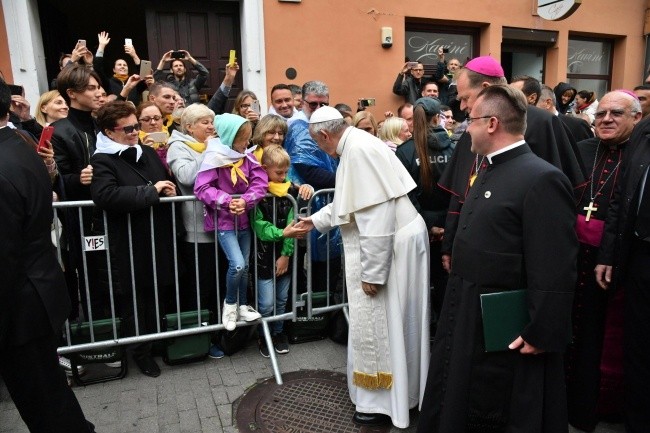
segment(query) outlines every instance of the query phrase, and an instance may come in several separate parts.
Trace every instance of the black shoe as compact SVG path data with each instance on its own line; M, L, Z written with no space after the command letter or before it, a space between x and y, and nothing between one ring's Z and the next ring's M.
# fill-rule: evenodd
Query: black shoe
M143 374L150 377L156 377L160 376L161 372L159 367L151 355L146 355L138 358L134 358L135 363Z
M273 339L274 346L276 353L281 354L285 354L289 352L289 346L288 339L286 335L281 333L274 336Z
M269 358L271 356L270 355L268 347L264 338L260 338L258 341L259 349L260 354L265 358Z
M377 426L388 425L392 423L391 419L388 415L375 413L364 413L355 411L353 418L353 422L358 425L371 426Z

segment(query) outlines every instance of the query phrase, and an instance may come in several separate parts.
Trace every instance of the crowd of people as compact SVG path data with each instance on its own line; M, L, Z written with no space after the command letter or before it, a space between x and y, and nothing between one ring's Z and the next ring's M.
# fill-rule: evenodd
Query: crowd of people
M35 148L41 160L39 194L46 190L53 201L92 200L97 206L60 212L63 231L58 239L64 271L48 255L48 266L60 269L51 279L64 278L73 307L71 313L64 302L52 314L48 296L37 287L51 325L37 345L52 361L63 319L107 318L116 313L124 320L124 336L156 333L165 311L218 310L225 331L287 310L294 254L302 270L305 248L293 239L310 238L313 291L337 291L341 277L345 278L350 310L348 380L356 424L409 426L409 409L420 406L419 432L497 431L558 432L570 425L591 432L602 417L624 416L627 432L644 432L650 424L646 389L650 384L648 261L650 257L650 199L647 195L649 84L601 95L560 82L552 88L529 76L514 77L508 86L502 66L488 55L462 63L456 58L447 60L442 46L429 78L421 62L405 62L392 88L405 102L378 120L360 99L355 111L345 103L330 105L329 88L323 81L274 85L270 90L271 107L265 115L254 92L244 89L236 95L232 113L224 112L239 66L228 63L224 80L208 101L200 95L210 72L186 50L169 50L145 76L129 72L130 63L139 68L143 62L130 44L107 76L103 53L111 38L101 31L94 55L82 42L60 60L61 70L32 112L23 94L6 97L5 84L0 85L0 115L7 118L0 139ZM488 349L483 296L498 295L524 289L526 324L499 350ZM2 290L0 344L16 345L31 337L13 338L25 321L3 313L12 295ZM161 374L149 342L132 345L130 351L138 369L152 378ZM260 328L259 349L262 356L290 351L282 320L270 323L273 346L268 347ZM80 428L92 428L59 381L50 382ZM91 235L108 235L110 250L83 254L82 238ZM333 200L314 196L310 216L296 216L293 201L304 204L320 190L335 188ZM35 414L28 400L7 383L28 426ZM196 197L178 204L180 224L174 224L174 204L159 199L179 195ZM208 353L217 360L226 354L216 338ZM52 126L54 135L43 146L37 145L44 128ZM0 185L6 190L11 169L0 166ZM70 361L60 356L57 363L70 373ZM13 364L1 361L3 378ZM111 310L110 295L117 295L116 311ZM3 256L2 265L19 267ZM249 266L252 249L257 269ZM226 288L217 296L220 278ZM115 275L109 286L104 273Z

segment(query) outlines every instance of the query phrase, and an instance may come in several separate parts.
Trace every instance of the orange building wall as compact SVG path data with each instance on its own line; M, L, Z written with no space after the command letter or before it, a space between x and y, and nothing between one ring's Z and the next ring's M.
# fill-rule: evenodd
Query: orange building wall
M0 53L3 53L0 56L0 71L4 77L5 81L8 83L13 83L13 75L11 67L11 63L9 53L8 40L3 9L4 8L0 7Z
M612 88L633 87L640 83L643 72L645 46L644 29L647 0L627 0L623 2L613 2L609 0L583 0L582 4L572 16L562 21L552 22L533 15L537 0L457 0L451 3L438 3L420 0L304 0L300 3L293 3L264 0L264 11L267 76L268 89L279 82L300 84L313 79L324 80L330 87L330 103L345 102L354 108L359 97L375 97L378 105L370 110L382 120L384 110L393 110L402 102L402 98L392 94L392 85L404 62L405 50L405 17L427 18L441 24L490 23L482 25L480 35L480 55L490 54L499 60L501 50L502 26L559 31L557 45L547 49L545 76L546 84L553 85L566 79L566 63L569 32L586 36L615 38L612 77ZM393 47L388 49L381 48L380 31L385 26L393 28ZM285 70L289 67L295 68L298 73L295 80L287 80Z

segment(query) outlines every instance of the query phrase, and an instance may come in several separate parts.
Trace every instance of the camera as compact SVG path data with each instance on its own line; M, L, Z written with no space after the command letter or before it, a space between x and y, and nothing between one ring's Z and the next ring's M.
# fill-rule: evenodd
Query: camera
M375 98L360 98L359 101L362 107L363 106L364 107L375 106L376 101Z
M172 51L171 56L172 59L184 59L185 57L185 56L184 52L180 51Z
M443 48L442 52L444 53L448 53L450 52L449 48Z

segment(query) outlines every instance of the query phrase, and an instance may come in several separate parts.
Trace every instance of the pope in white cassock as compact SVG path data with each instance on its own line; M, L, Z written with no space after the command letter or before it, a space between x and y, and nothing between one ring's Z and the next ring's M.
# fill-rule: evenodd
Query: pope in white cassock
M326 105L313 112L310 120L309 132L320 148L331 156L341 158L336 174L335 194L332 203L299 223L324 233L335 227L340 227L344 247L346 280L350 313L350 330L348 348L348 383L351 400L357 406L353 421L361 425L377 425L391 423L401 429L409 426L409 410L422 402L429 362L429 241L425 223L406 194L417 186L394 153L379 139L364 131L347 125L338 111Z

